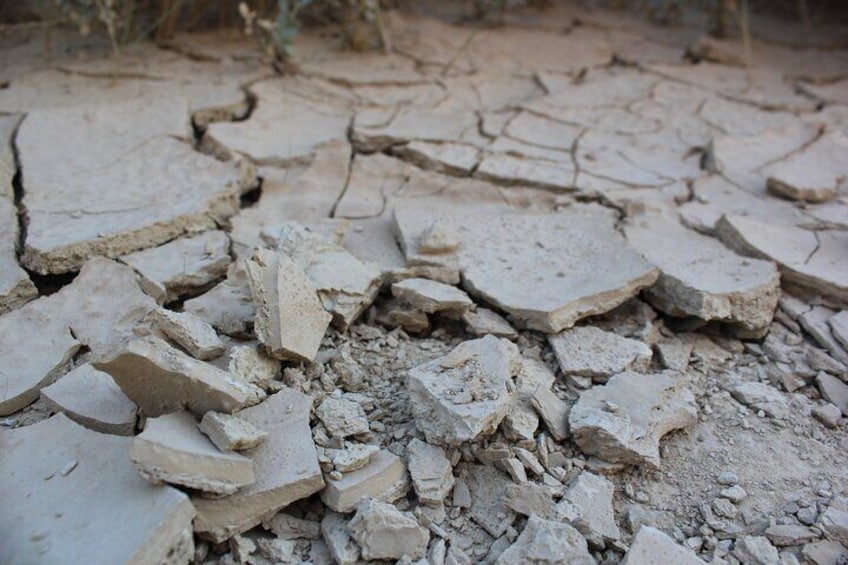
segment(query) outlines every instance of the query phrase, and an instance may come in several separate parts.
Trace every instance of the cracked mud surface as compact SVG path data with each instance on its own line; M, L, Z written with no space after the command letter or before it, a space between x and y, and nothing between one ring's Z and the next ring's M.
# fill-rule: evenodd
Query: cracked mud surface
M8 31L0 56L0 402L0 562L90 561L95 540L110 539L96 554L111 562L282 563L356 563L371 560L431 563L687 562L848 564L848 48L823 29L816 48L785 45L777 23L754 21L753 63L744 66L741 43L704 37L697 27L659 28L616 13L563 6L546 13L512 12L502 28L470 28L414 14L391 13L392 53L360 55L339 51L318 31L299 36L299 74L274 77L252 44L234 36L181 36L163 46L135 45L118 62L71 37L66 54L47 56L32 28Z

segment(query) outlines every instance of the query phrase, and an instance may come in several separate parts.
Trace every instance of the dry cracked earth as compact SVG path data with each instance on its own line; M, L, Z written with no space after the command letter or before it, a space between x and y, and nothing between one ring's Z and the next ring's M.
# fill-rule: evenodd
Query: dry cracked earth
M809 49L787 46L778 27L756 32L750 66L743 66L740 43L702 37L703 26L656 28L616 13L576 11L562 6L544 14L515 12L503 28L468 28L412 14L389 14L394 44L389 54L351 54L334 49L331 32L306 32L299 38L299 75L272 76L250 41L220 36L183 36L164 46L135 45L117 61L67 35L65 49L46 53L39 28L5 28L0 53L0 313L0 563L415 563L848 564L848 127L848 51L825 43Z

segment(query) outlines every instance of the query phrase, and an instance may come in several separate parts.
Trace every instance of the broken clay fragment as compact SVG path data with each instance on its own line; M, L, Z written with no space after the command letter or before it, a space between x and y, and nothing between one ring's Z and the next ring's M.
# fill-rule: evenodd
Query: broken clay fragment
M184 411L147 419L144 431L134 439L130 454L130 458L142 476L153 482L165 482L219 495L231 494L241 487L255 481L252 461L244 456L220 451L199 430L193 416Z

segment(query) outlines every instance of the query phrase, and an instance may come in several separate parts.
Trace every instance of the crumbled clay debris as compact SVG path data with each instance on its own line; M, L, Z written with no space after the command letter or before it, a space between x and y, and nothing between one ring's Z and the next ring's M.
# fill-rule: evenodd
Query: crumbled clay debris
M125 349L113 357L96 364L96 368L110 374L123 391L147 416L156 417L185 407L200 416L211 410L228 413L258 402L264 394L261 390L236 380L216 367L194 359L169 345L158 337L151 336L131 341Z
M455 445L493 433L505 415L513 386L512 380L521 367L521 358L515 345L504 339L488 336L463 343L446 356L414 368L407 375L407 386L412 402L417 425L430 442Z
M569 424L576 442L585 453L597 456L608 461L658 468L660 464L659 441L669 431L693 425L697 419L697 411L693 395L686 386L683 375L671 373L644 375L636 373L622 373L613 377L603 387L595 387L581 394L580 398L570 411Z
M442 283L421 278L413 278L394 283L391 288L392 295L408 305L413 309L429 314L439 312L456 316L460 316L472 308L473 303L466 293L449 285Z
M256 481L227 497L216 499L193 497L192 501L198 513L193 527L198 536L216 543L222 542L236 534L244 532L259 524L267 516L272 515L291 503L320 491L324 485L314 444L311 437L308 420L311 401L309 397L292 390L281 390L258 405L239 411L239 418L268 433L268 438L257 446L241 453L253 462Z
M130 454L130 458L142 476L155 483L164 482L185 486L195 490L222 495L231 494L241 487L255 482L252 461L244 456L220 451L201 433L193 416L186 412L178 412L148 419L143 432L134 439Z
M392 504L370 500L366 500L358 505L355 515L348 525L352 537L360 546L362 558L366 560L387 559L399 559L405 556L411 559L419 559L424 557L430 537L428 530L418 524L413 515L402 513Z
M573 563L583 565L589 565L596 562L588 552L585 539L573 528L567 524L542 519L532 514L521 534L511 546L499 556L495 563L499 565L507 565L511 563L528 562L551 563Z
M731 69L737 43L704 44L698 65L680 58L693 36L608 12L555 5L544 13L506 10L502 27L476 31L416 15L386 11L397 53L336 57L306 29L300 30L305 56L299 76L258 79L259 51L214 41L198 51L194 36L176 38L170 51L142 44L123 55L126 78L91 53L82 61L50 60L64 70L30 70L25 42L2 78L0 109L20 115L0 120L0 315L0 444L13 446L0 462L0 491L12 521L0 526L0 561L62 560L156 563L356 563L379 558L435 563L837 563L846 556L845 441L848 326L844 321L845 170L839 158L848 117L840 103L841 51L776 47L757 18L752 63ZM127 455L130 445L146 475L178 486L145 482ZM28 276L21 264L37 273L67 273L60 278ZM254 482L239 487L250 463ZM57 126L72 143L56 144Z
M224 344L210 325L189 313L181 313L160 309L151 313L150 318L153 324L170 339L179 345L193 357L200 360L208 360L213 359L223 354L225 349Z
M121 390L109 375L96 369L89 364L84 364L72 370L55 383L41 390L41 398L54 412L61 412L77 423L96 432L127 436L134 436L138 407Z
M247 264L248 278L256 310L255 330L258 338L266 347L274 358L310 361L314 359L331 318L319 301L314 288L302 269L291 260L278 253L260 249Z
M204 414L200 422L199 428L217 448L223 451L239 451L254 448L268 437L268 433L258 428L249 422L233 415L211 411Z
M564 375L575 375L589 377L602 382L608 379L611 375L627 371L644 371L649 368L652 356L652 350L642 342L620 336L612 332L607 332L592 326L583 326L574 328L549 336L549 341L562 371Z

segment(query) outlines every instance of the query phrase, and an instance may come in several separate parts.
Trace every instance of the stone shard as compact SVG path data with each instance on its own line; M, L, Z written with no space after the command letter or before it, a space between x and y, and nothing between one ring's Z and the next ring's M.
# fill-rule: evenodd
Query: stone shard
M229 266L226 280L222 282L201 296L186 301L183 306L185 312L191 313L208 323L223 333L235 337L248 338L252 336L256 310L253 302L245 268L243 261L237 261Z
M154 483L165 482L219 495L232 494L240 487L253 483L255 479L252 461L244 456L220 451L201 433L193 416L186 412L177 412L147 419L144 431L134 439L130 454L130 458L142 476Z
M42 299L0 317L0 358L3 368L3 385L0 389L0 416L8 415L21 409L38 399L40 389L53 383L65 372L81 345L71 333L68 324L44 307L47 303ZM21 340L20 336L38 336L37 340Z
M373 302L382 285L382 274L376 266L361 261L341 246L318 234L310 232L301 225L291 222L271 231L266 239L303 270L317 292L319 298L325 309L332 314L334 323L344 329L354 322Z
M255 331L259 339L274 358L300 361L313 361L332 316L325 311L310 281L302 269L291 260L279 253L260 249L246 264L251 291L256 309Z
M395 225L409 265L448 266L462 271L463 286L470 293L506 312L518 326L553 333L570 327L579 319L611 310L653 283L659 272L638 254L630 249L615 228L615 217L610 211L596 205L574 205L559 213L545 214L520 213L467 215L453 219L461 243L454 252L435 255L422 253L420 247L421 237L433 222L433 216L416 208L395 207Z
M838 508L832 504L822 515L820 519L822 528L823 528L828 538L835 540L848 547L848 510Z
M776 225L742 216L731 216L723 215L716 225L718 236L729 246L738 252L749 256L771 260L777 263L785 280L827 296L843 304L848 304L848 262L844 261L844 250L848 244L848 231L838 230L811 231L795 226Z
M0 432L4 455L0 460L0 494L4 508L0 515L0 561L11 563L94 563L98 562L150 564L188 562L194 554L191 526L194 511L186 495L171 487L151 484L141 478L126 458L132 439L101 434L85 429L59 414L45 421L14 430ZM71 473L60 473L70 462L77 462Z
M734 385L730 390L731 395L740 402L745 405L750 406L753 410L757 411L761 410L773 418L784 419L792 419L793 413L784 395L777 389L767 384L759 382L744 382Z
M348 523L344 516L335 512L326 512L321 522L321 535L327 546L329 552L332 558L337 565L354 565L360 561L361 553L359 546L352 538Z
M531 399L532 406L538 412L552 436L556 441L564 441L569 435L569 408L567 404L556 396L550 388L550 386L540 385L534 392Z
M194 529L198 536L219 543L237 534L247 531L292 502L309 496L322 489L324 484L309 426L309 415L312 403L310 397L290 389L283 389L260 404L241 411L237 416L269 434L268 438L256 447L242 453L253 461L256 481L225 498L213 499L194 497L192 501L197 511Z
M667 371L662 373L652 374L622 373L611 378L606 385L594 387L582 393L577 403L573 406L569 415L569 423L576 442L584 452L610 462L637 465L655 469L660 468L659 443L662 436L671 431L693 425L697 420L697 410L693 394L687 389L685 380L681 375Z
M121 390L109 375L94 368L89 364L84 364L71 371L55 383L41 390L41 398L54 412L61 412L78 424L97 432L116 435L134 436L137 413L137 406Z
M283 512L279 512L269 519L262 522L262 526L271 532L280 539L308 539L312 540L320 538L321 534L321 526L320 522L312 520L299 518Z
M507 506L508 494L513 483L508 477L493 467L473 464L462 464L458 469L463 483L467 485L470 496L470 507L467 515L493 537L497 538L504 534L516 517L516 513Z
M462 319L466 326L469 332L478 337L491 334L497 337L503 337L509 339L517 339L518 334L508 321L499 314L491 310L484 308L479 308L465 312L462 316Z
M409 392L417 427L423 432L429 443L453 445L459 445L494 432L506 414L511 396L512 380L521 368L521 357L516 346L507 340L489 335L479 339L463 342L447 355L410 369L407 374L406 385Z
M577 565L593 565L597 562L589 553L586 541L578 531L567 524L543 519L535 515L531 515L523 531L513 544L502 553L494 563L498 565L510 565L516 563L530 563L542 565L553 565L567 563Z
M655 528L648 526L642 526L633 539L631 546L621 565L652 565L662 563L673 563L681 565L703 565L703 561L696 556L692 551L676 543L672 538Z
M579 510L579 517L571 523L579 532L585 536L590 545L597 547L604 547L606 542L618 540L621 535L615 520L613 510L613 498L615 487L613 483L602 477L584 470L569 487L564 495L564 499L574 505Z
M181 313L163 309L152 311L150 318L159 330L189 353L193 358L201 360L209 360L221 356L225 350L224 344L211 326L191 313Z
M736 325L754 337L762 337L770 324L780 293L780 282L777 270L773 263L739 256L714 239L697 233L682 226L668 211L664 213L648 213L630 220L623 229L629 244L660 269L661 273L655 285L644 294L654 307L670 315L681 317L693 316L709 321L715 320Z
M427 314L439 312L455 315L462 315L473 307L474 303L465 292L452 286L439 282L421 278L412 278L394 283L391 288L391 294L414 309L419 310Z
M602 330L592 326L582 326L565 330L559 334L549 335L548 340L564 375L574 375L590 377L604 382L611 375L627 371L646 371L649 367L652 356L652 350L641 341L622 337L615 333Z
M848 385L843 382L838 378L824 372L820 372L816 378L816 382L823 397L839 408L844 416L848 416Z
M362 468L352 472L344 474L341 479L327 479L326 487L321 494L321 499L328 507L337 512L349 512L354 509L357 503L364 498L371 498L382 501L391 502L402 496L407 492L409 485L407 473L402 461L389 451L382 450L371 458L370 462Z
M380 450L379 446L364 444L350 444L344 449L326 449L325 454L329 456L332 461L334 469L342 473L347 473L358 470L369 464L371 460Z
M735 542L733 551L733 555L743 563L753 565L767 565L779 562L779 554L777 550L766 537L760 536L745 536Z
M508 407L507 413L501 424L501 428L507 438L516 440L533 439L539 424L539 412L543 411L550 419L550 423L546 419L546 426L558 421L557 413L559 406L549 398L540 398L539 409L534 406L534 397L537 390L549 390L555 380L555 374L541 361L530 358L524 358L521 369L515 378L516 390ZM552 434L563 430L567 436L567 411L563 411L562 425Z
M159 303L169 303L184 297L199 294L224 277L231 262L229 237L223 231L211 230L197 235L180 238L160 246L139 251L121 257L121 261L130 266L141 275L141 287Z
M17 168L11 140L20 121L20 116L8 115L0 117L0 315L19 307L38 296L38 291L27 274L18 264L17 249L19 242L19 226L18 211L15 205L13 181Z
M29 113L21 125L16 139L22 168L26 171L24 200L29 220L22 262L29 268L41 274L56 274L77 270L87 259L98 255L116 257L167 242L183 234L211 228L239 211L239 195L256 183L252 168L244 163L225 163L198 152L188 143L179 139L189 137L187 104L178 97L159 97L113 104L38 110ZM55 131L62 131L78 141L70 144L56 138Z
M370 429L366 415L361 405L355 401L343 398L327 397L314 412L324 425L331 436L340 438L367 433Z
M408 466L414 490L420 502L435 506L443 503L444 499L453 488L454 482L453 469L444 451L441 447L430 445L416 438L411 441L407 447Z
M229 413L253 403L259 399L257 391L249 386L232 378L225 372L213 366L194 359L172 347L162 340L152 336L131 341L125 349L110 358L95 364L95 368L109 373L129 398L134 401L147 416L154 417L185 408L199 416L210 410Z
M774 194L793 200L816 203L832 199L845 188L848 180L848 166L845 156L848 151L848 137L843 132L836 131L823 134L820 138L788 157L766 167L762 172L767 175L767 189Z
M842 562L848 561L848 549L839 542L826 540L808 544L803 547L802 552L803 557L812 565L837 565Z
M832 334L836 341L838 341L847 352L848 350L848 310L837 313L828 319Z
M247 421L242 419L235 415L223 414L218 412L210 411L205 414L199 424L199 428L217 448L223 451L239 451L254 448L268 437L268 433Z
M359 504L356 513L350 522L349 527L352 537L360 545L362 558L366 560L385 559L398 559L405 557L412 559L419 559L424 557L430 537L429 531L420 525L411 514L402 512L390 504L372 500L366 500Z

